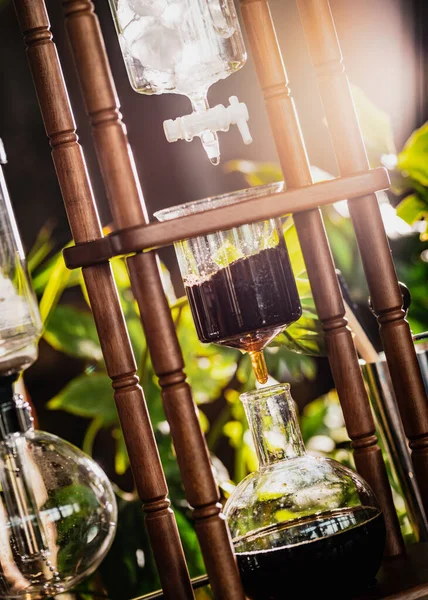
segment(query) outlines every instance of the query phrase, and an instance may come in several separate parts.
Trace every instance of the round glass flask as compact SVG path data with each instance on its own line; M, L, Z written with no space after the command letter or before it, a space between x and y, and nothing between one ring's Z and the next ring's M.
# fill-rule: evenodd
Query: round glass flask
M366 585L375 577L381 563L385 542L385 526L383 516L373 492L358 474L330 459L306 455L288 384L280 384L241 395L259 461L259 470L247 476L236 488L226 503L225 510L246 595L250 600L280 600L293 591L301 597L325 597L343 600L353 595L358 587Z
M20 396L13 393L14 376L0 378L0 599L29 600L55 596L69 589L95 570L108 551L116 531L117 509L113 489L107 477L95 462L74 446L52 434L34 430L28 404Z
M175 247L180 269L199 339L205 343L214 343L236 348L249 353L258 380L263 384L267 381L268 375L261 351L283 330L301 316L301 305L280 222L277 218L263 221L178 242ZM209 198L159 211L154 215L161 221L173 219L254 198L261 197L281 191L284 183L276 183Z

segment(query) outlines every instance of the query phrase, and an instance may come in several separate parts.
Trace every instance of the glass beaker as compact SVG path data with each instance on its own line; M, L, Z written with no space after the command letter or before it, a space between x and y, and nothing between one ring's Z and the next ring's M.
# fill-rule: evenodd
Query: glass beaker
M190 141L195 135L199 136L212 163L218 164L220 156L217 131L228 131L230 124L238 124L246 144L252 142L246 124L248 114L245 105L231 99L231 107L226 108L221 104L210 110L206 94L210 86L240 69L246 63L246 53L243 39L233 0L109 0L130 82L135 91L145 94L177 93L189 96L194 114L181 117L175 121L169 120L164 123L165 132L169 142L179 139Z
M38 352L37 345L42 327L37 303L27 270L25 258L1 165L0 167L0 375L6 375L19 372L29 366L37 357ZM0 165L6 162L3 146L0 139Z
M372 491L358 474L330 459L308 456L305 451L288 383L241 394L259 462L259 470L247 476L235 489L226 503L225 510L245 591L250 600L278 600L293 591L305 598L310 594L343 600L356 591L356 586L367 584L375 577L382 558L385 541L385 526L382 512Z
M214 343L236 348L249 353L258 380L264 384L268 378L262 351L278 334L290 324L300 318L302 310L293 273L279 219L271 219L175 243L177 258L199 339L205 343ZM282 189L284 183L276 183L209 198L155 212L155 217L163 221L278 192Z

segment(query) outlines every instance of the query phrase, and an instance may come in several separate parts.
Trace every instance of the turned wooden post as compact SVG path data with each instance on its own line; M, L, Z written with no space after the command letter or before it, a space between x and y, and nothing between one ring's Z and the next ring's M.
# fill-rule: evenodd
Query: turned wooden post
M402 308L403 301L398 282L376 195L372 194L348 202L370 292L372 305L378 317L381 337L406 434L411 449L415 473L420 489L426 513L428 510L428 402L415 351L411 333ZM342 60L342 54L328 0L297 0L303 27L318 79L319 89L341 175L347 175L369 169L369 164L356 113L349 84Z
M116 405L123 431L137 489L146 515L145 520L165 595L170 600L187 600L194 597L175 519L167 496L168 492L142 389L138 384L135 360L133 354L110 265L106 264L83 268L83 273L108 373L112 380ZM21 30L27 46L27 53L47 134L52 148L52 154L72 233L76 244L103 237L82 150L77 140L74 121L56 49L52 39L48 17L43 0L16 0L15 5Z
M400 530L384 463L375 433L375 426L351 333L347 326L343 301L320 211L316 209L293 215L309 278L317 311L323 325L329 361L343 411L348 433L351 439L357 469L373 488L383 509L387 525L387 553L393 555L404 551ZM312 185L312 178L298 119L288 82L267 0L243 0L241 4L243 18L261 88L263 93L282 168L288 188L297 188Z
M166 416L169 423L188 502L192 506L196 530L214 595L219 600L242 600L244 596L226 523L221 511L220 496L214 478L204 437L200 427L197 411L184 371L184 363L167 300L163 288L155 252L137 254L127 259L133 292L139 307L147 342L155 372L159 379ZM116 227L123 228L149 223L124 125L121 118L117 96L97 17L89 0L63 0L67 21L67 28L85 103L92 125L95 144Z

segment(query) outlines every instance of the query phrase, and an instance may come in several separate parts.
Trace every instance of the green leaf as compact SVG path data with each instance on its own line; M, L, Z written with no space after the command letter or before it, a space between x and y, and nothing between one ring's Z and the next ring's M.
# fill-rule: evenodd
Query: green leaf
M236 360L239 353L235 350L210 344L202 344L198 339L188 303L181 305L177 328L177 333L184 356L186 373L197 403L207 403L215 400L233 376L236 370Z
M113 398L113 391L110 378L106 374L98 373L93 373L89 375L85 374L77 377L62 389L61 392L47 403L47 407L52 410L62 410L71 414L86 418L96 418L101 421L104 427L112 424L117 423L118 419Z
M346 229L336 223L332 225L326 223L326 229L328 233L328 238L335 263L346 279L352 278L353 272L354 256L356 252L355 242L348 237Z
M205 413L200 410L198 410L198 416L201 428L204 434L208 432L210 427L210 423L208 418L205 414Z
M94 321L91 314L79 310L71 306L60 304L53 310L45 328L44 337L47 342L54 348L59 351L72 356L97 362L102 361L103 357Z
M274 163L267 163L242 160L233 160L226 163L225 168L226 173L238 172L242 174L249 186L256 186L283 181L283 176L280 167Z
M174 513L182 542L191 578L197 576L206 573L198 540L193 526L180 510L174 508Z
M314 380L317 372L315 360L311 356L307 355L298 354L284 345L279 346L271 345L265 351L265 357L268 369L269 375L278 381L301 382L305 378L309 380Z
M304 301L309 300L313 301L312 293L309 281L307 277L296 277L296 283L299 296L301 302Z
M27 264L29 272L32 273L39 266L52 250L54 246L52 238L52 234L54 227L54 221L50 221L41 228L31 249L27 256Z
M239 448L242 442L243 430L243 424L239 421L235 421L231 420L224 425L223 430L224 435L229 439L231 445L235 448Z
M132 316L128 316L126 320L127 327L129 335L135 356L136 361L139 366L141 361L145 353L146 349L146 342L141 322L139 316L135 314Z
M306 273L306 268L300 244L294 223L291 217L288 217L283 224L283 229L284 237L287 247L291 264L293 269L294 276L297 278Z
M403 149L398 156L397 168L402 171L416 181L426 187L428 186L428 121L420 128L414 131L406 143Z
M86 285L83 275L83 273L82 269L78 269L79 275L79 279L78 283L80 286L83 297L89 308L90 306L90 302Z
M174 288L169 271L162 261L159 261L160 267L160 272L164 291L167 297L169 304L171 305L175 304L177 300Z
M66 266L62 254L59 254L55 261L50 269L49 277L40 302L40 312L43 323L46 323L52 311L55 307L59 300L59 299L67 285L71 275L71 271Z
M32 275L33 286L37 295L42 295L53 276L55 277L55 269L59 260L61 263L61 253L58 253L40 265ZM65 283L64 289L79 285L82 278L81 269L75 269L71 271L67 269L68 273L68 277ZM66 268L65 264L62 265Z
M324 420L327 413L328 408L326 404L324 396L309 403L304 409L300 421L300 426L304 442L307 443L309 439L316 435L319 435L327 433L327 429L324 424Z
M396 154L392 125L390 117L369 100L369 99L359 87L351 84L351 90L362 133L368 154L371 166L375 167L380 165L380 156L387 154Z
M306 310L301 318L296 322L292 324L272 341L272 346L284 346L290 350L299 354L304 354L316 356L321 356L325 355L324 338L321 323L318 319L309 314Z
M212 254L211 259L215 264L222 268L239 259L244 258L244 253L227 239L220 247L217 251Z
M421 197L416 194L411 194L402 200L397 207L397 215L406 222L411 225L424 217L428 219L428 201L424 198Z
M115 466L115 470L118 475L122 475L126 472L129 467L129 458L122 430L120 427L114 429L113 436L116 441Z
M127 269L125 262L123 258L113 258L110 262L116 284L119 289L126 289L130 288L130 281Z

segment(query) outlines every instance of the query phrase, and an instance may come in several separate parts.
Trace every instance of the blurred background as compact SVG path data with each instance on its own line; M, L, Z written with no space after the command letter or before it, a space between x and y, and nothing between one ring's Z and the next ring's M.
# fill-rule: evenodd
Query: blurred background
M142 527L139 504L134 502L133 486L96 335L78 273L67 273L59 253L71 238L12 3L0 0L0 72L2 80L0 131L8 157L5 175L45 321L46 332L40 344L40 360L26 373L25 384L35 407L41 428L52 431L91 452L115 482L129 529L120 531L109 560L118 561L117 548L137 523ZM428 146L428 133L423 127L428 118L427 83L428 5L425 0L330 0L372 166L385 165L392 171L393 193L381 195L382 209L400 280L409 286L413 299L409 317L414 334L428 329L427 295L428 255L424 219L428 213L428 171L412 170ZM243 70L214 85L209 92L210 105L227 102L234 93L248 105L253 144L245 147L236 129L220 135L222 159L219 167L211 166L198 140L168 144L163 133L162 122L190 112L190 101L182 95L145 96L135 93L129 85L107 1L94 1L100 20L149 215L162 208L282 178L275 148L250 55ZM172 247L161 252L167 288L185 355L186 365L224 496L256 463L238 400L239 392L255 386L247 360L233 351L199 345L187 305L176 301L184 293ZM294 397L299 407L305 441L314 452L327 453L352 465L348 442L327 361L322 352L322 337L308 299L307 321L286 340L281 339L267 355L271 376L281 381L292 381ZM318 180L338 173L294 0L271 0L271 8L311 162ZM116 276L171 491L194 575L204 571L190 522L153 374L122 260L114 261ZM334 257L376 348L380 350L377 327L368 309L368 294L346 208L342 204L323 211ZM109 226L110 215L64 27L61 2L46 0L49 14L103 226ZM158 584L151 561L139 564L134 550L142 547L150 555L143 533L130 544L128 563L122 567L130 582L127 598L154 589ZM86 593L101 588L112 598L124 598L109 579L107 566L98 580L87 585ZM305 279L297 241L291 230L288 240L296 276Z

